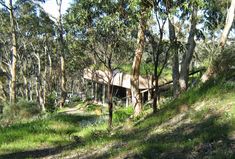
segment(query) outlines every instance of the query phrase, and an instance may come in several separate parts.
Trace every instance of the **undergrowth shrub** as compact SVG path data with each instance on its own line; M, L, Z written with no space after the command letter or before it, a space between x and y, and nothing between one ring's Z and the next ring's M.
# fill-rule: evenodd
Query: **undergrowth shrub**
M46 110L47 112L51 112L51 113L55 111L56 110L56 106L55 101L57 97L55 92L52 92L51 94L47 96L46 101L46 105L45 103Z
M28 119L33 117L39 115L41 111L39 107L36 102L32 101L29 101L24 99L20 99L17 103L13 104L7 103L4 104L3 111L3 118L6 119L12 120L23 119Z
M70 101L75 103L76 102L80 102L82 100L81 97L77 96L74 96L70 99L72 100Z
M101 106L96 104L88 104L86 108L87 111L89 112L94 111L98 109L100 109Z
M121 108L115 111L113 115L113 121L116 122L122 122L124 121L128 118L133 114L133 108L131 107L124 107L126 108Z

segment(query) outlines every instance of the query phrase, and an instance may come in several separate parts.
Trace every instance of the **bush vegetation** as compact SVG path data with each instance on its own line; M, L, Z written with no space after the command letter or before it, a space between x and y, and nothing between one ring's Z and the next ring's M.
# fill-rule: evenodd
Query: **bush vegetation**
M17 121L30 119L39 115L41 111L39 107L36 102L32 101L30 101L23 99L18 99L20 100L16 103L15 104L5 103L3 109L3 113L2 115L4 120L9 121L7 122L12 122Z

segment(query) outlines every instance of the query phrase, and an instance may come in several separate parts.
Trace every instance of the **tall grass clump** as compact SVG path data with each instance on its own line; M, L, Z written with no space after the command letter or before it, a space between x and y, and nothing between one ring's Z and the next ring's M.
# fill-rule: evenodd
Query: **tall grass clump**
M131 107L126 107L122 108L117 109L119 110L114 111L113 117L113 121L116 123L118 123L123 122L133 114L133 108Z

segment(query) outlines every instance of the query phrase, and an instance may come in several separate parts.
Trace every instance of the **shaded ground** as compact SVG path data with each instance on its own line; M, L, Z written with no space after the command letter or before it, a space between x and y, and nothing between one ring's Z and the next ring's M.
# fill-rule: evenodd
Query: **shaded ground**
M29 123L17 125L7 128L1 128L0 141L1 145L0 154L0 158L87 158L134 158L150 158L169 159L173 158L177 159L216 158L220 159L225 158L235 158L235 106L234 87L224 85L216 87L209 85L188 92L186 95L182 95L179 99L171 102L164 106L154 115L149 114L137 120L127 119L129 115L125 109L119 112L115 112L115 127L113 131L107 132L106 120L103 116L98 117L95 115L87 114L76 108L67 108L64 112L54 116L49 119L45 119ZM179 110L182 105L187 105L189 108L183 111ZM20 145L10 146L15 142L19 142ZM36 141L30 138L30 136L36 137ZM25 139L30 141L24 144ZM40 138L41 134L45 138ZM15 133L18 131L22 133Z

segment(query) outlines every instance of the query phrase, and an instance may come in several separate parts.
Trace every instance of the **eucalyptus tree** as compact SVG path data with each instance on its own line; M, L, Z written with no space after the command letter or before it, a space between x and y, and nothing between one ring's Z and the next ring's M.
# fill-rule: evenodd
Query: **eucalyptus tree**
M65 66L66 68L65 57L65 51L67 51L65 41L63 35L64 37L64 29L62 19L62 14L61 10L62 6L62 0L56 0L56 2L58 6L58 11L59 15L57 19L57 23L58 37L58 41L60 56L60 66L61 82L60 80L61 97L59 103L60 108L62 108L63 107L67 96L66 83L66 73Z
M170 41L174 47L174 53L172 63L172 67L173 89L173 93L174 97L178 96L180 92L186 91L188 89L189 71L189 67L193 57L195 51L196 43L195 38L201 32L196 28L200 21L198 14L199 10L202 10L204 6L204 0L194 0L192 1L164 1L164 5L166 9L168 19L169 35ZM180 17L175 21L178 21L174 23L174 16ZM180 56L178 52L180 51L184 54ZM183 45L185 49L180 49ZM181 69L179 71L179 64ZM188 22L190 23L185 26ZM177 28L178 31L176 31L176 26ZM189 30L189 32L185 31ZM186 23L183 25L181 24ZM187 23L184 22L187 21Z
M230 31L231 30L234 23L235 5L235 0L231 0L230 5L230 6L227 10L227 14L226 11L226 7L228 2L222 1L221 2L213 1L211 3L207 2L208 10L204 11L207 16L206 27L208 27L212 32L212 36L215 36L215 28L219 28L219 31L223 29L222 33L219 39L219 44L217 48L216 48L214 52L213 57L209 66L206 71L201 78L202 82L205 82L211 78L216 72L220 71L218 67L218 64L220 60L221 62L221 57L220 57L226 44L227 39Z
M139 83L140 67L142 57L144 49L145 41L145 32L147 27L147 23L151 9L152 5L151 1L139 0L141 1L137 0L135 1L133 1L130 3L133 8L138 10L139 11L138 18L138 24L139 22L138 30L138 34L137 38L135 54L132 66L131 86L132 100L133 105L134 103L134 116L139 116L142 110L142 100L140 91L139 87Z
M235 7L235 0L232 0L229 8L227 12L227 15L225 24L221 37L219 42L221 47L223 48L225 44L229 33L231 29L232 25L234 21Z
M55 62L56 61L54 51L53 51L56 47L55 41L54 39L56 30L55 32L56 25L55 27L55 22L50 19L49 15L42 10L40 10L39 18L40 18L39 24L39 28L40 34L42 38L42 42L44 58L44 72L43 76L44 88L44 103L45 101L45 97L52 92L53 89L56 89L54 88L52 88L52 81L53 77L52 74L54 69L53 68L53 58ZM47 92L49 93L46 93Z
M178 97L179 93L180 93L179 88L179 53L178 44L180 44L177 39L176 31L175 26L174 15L174 11L178 10L177 9L177 7L172 0L168 0L170 1L166 1L165 5L166 7L166 12L168 20L169 35L169 39L171 44L171 49L173 53L172 62L172 70L173 88L173 96L174 98ZM179 40L179 37L178 38Z
M12 51L11 61L10 74L11 72L10 90L10 99L11 103L15 103L16 101L16 82L17 78L16 74L17 70L17 60L19 55L18 51L17 28L16 24L17 20L15 14L16 5L15 7L12 0L8 0L6 5L5 1L1 0L0 3L4 8L8 10L10 17L10 27L11 37L12 49L8 52ZM25 3L21 1L20 3ZM37 0L40 1L44 1L42 0Z
M190 22L191 24L188 37L186 51L184 55L182 60L180 73L179 82L181 91L186 91L188 87L189 66L192 59L193 55L196 45L195 39L196 31L196 27L198 20L197 13L198 15L198 5L200 5L196 2L191 2L193 3L189 3L189 7L193 9L190 10Z
M50 81L46 78L51 76L48 70L48 65L52 64L47 60L50 56L48 52L48 49L51 42L47 39L54 39L53 37L54 33L53 28L53 24L49 17L40 6L40 5L32 1L28 1L23 3L19 2L15 2L17 6L16 15L18 27L18 36L19 50L21 53L19 56L19 64L23 67L19 67L21 74L18 78L19 80L23 81L22 87L24 91L23 96L27 99L33 100L33 94L36 93L36 99L41 108L42 111L45 111L46 87Z
M38 59L40 62L40 58L35 54L39 54L39 51L35 49L37 45L36 46L36 41L38 41L38 33L39 19L37 15L36 5L30 2L26 2L22 4L22 3L18 2L17 4L18 6L16 11L16 15L18 27L18 40L19 50L21 53L19 56L19 61L18 63L23 67L19 67L20 72L19 79L20 79L19 84L22 80L23 82L22 86L23 84L24 95L25 99L30 99L30 96L29 96L32 92L32 88L29 88L29 84L31 86L34 84L31 82L36 80L32 79L31 79L35 72L37 75L36 81L39 83L39 74L41 70L34 71L33 69L35 65L33 65L33 62L37 64L37 68L40 68L41 64L41 62L39 67ZM34 57L38 60L35 62ZM37 92L38 101L39 101L39 97ZM35 91L38 92L38 90Z
M151 50L152 62L154 66L153 76L152 80L153 84L153 92L152 96L153 98L153 104L152 102L153 113L156 113L158 108L158 101L160 92L159 87L159 79L162 73L168 62L170 56L170 52L173 45L163 38L166 37L165 30L167 20L167 16L168 12L164 4L164 1L154 1L153 5L153 9L154 13L152 17L156 20L155 30L157 30L157 33L153 33L153 30L148 32L147 36L149 40L148 40L151 46Z
M107 80L106 79L104 80L107 85L107 98L109 109L109 127L111 128L112 124L113 102L113 97L112 99L113 91L113 86L112 82L114 77L115 77L117 70L120 66L121 64L125 64L130 58L128 58L129 49L128 48L129 39L127 35L127 26L119 19L119 15L117 13L113 12L111 14L104 17L103 17L97 21L96 28L89 36L90 39L89 42L90 45L88 47L90 50L96 57L98 61L104 68L106 74Z
M10 27L9 23L10 17L9 13L6 9L2 9L1 11L0 9L0 61L1 79L1 96L4 97L4 100L7 100L9 96L9 91L7 91L10 85L10 75L11 77L10 71L11 65L11 61L10 59L11 55L9 51L11 47L11 41L9 27Z
M0 2L3 6L4 7L9 10L10 16L10 27L11 33L12 39L11 37L12 43L12 50L11 67L11 73L10 90L10 101L13 103L17 102L16 101L16 72L17 56L18 56L17 49L17 42L16 27L16 23L15 18L13 5L12 0L9 0L7 5L1 0Z
M113 88L112 81L114 77L119 66L129 60L128 55L131 47L128 45L131 38L130 30L128 23L128 19L125 19L123 15L124 10L127 9L123 3L110 1L106 1L102 3L98 1L94 1L91 3L88 1L83 1L79 0L69 11L68 16L68 23L73 23L79 24L75 30L74 35L79 35L77 40L79 40L86 46L83 49L86 54L91 56L90 58L91 60L93 55L95 62L98 67L103 69L105 73L104 81L104 85L107 85L107 98L109 110L109 120L108 124L110 129L112 126L113 102L112 94L113 96Z

